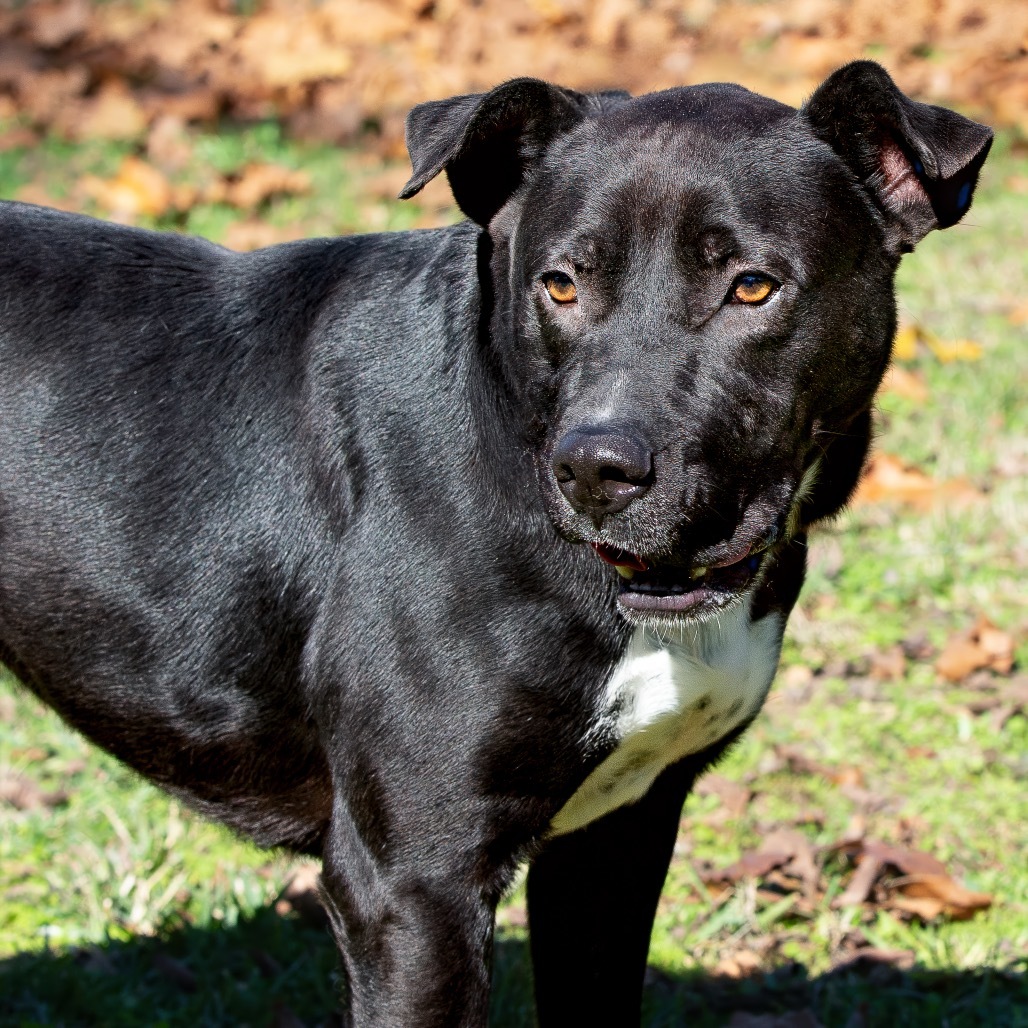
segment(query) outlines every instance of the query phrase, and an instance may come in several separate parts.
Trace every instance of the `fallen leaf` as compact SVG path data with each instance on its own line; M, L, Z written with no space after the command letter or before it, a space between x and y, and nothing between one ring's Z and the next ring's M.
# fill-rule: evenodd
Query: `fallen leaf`
M124 140L137 138L146 127L147 118L143 108L121 80L112 80L103 86L95 96L81 101L77 108L70 108L61 120L64 131L73 138L79 140Z
M902 646L896 645L884 650L874 651L870 656L870 664L869 673L872 678L881 681L892 681L902 679L906 670L906 658Z
M827 765L813 759L796 747L785 745L775 745L774 752L782 760L789 771L795 774L807 774L818 775L838 785L845 786L858 786L863 784L864 778L862 770L855 766L841 765L837 766Z
M170 114L162 114L156 118L150 127L147 137L146 148L147 157L151 163L159 167L164 171L178 171L189 163L193 155L193 146L184 119Z
M917 403L921 403L927 400L929 395L928 388L920 374L908 370L899 365L894 363L887 372L880 387L880 392L897 395Z
M29 127L16 125L8 128L0 133L0 153L6 152L15 149L32 147L40 141L37 133Z
M695 792L699 795L714 795L719 799L726 810L733 817L743 816L752 796L752 791L743 785L713 772L701 778L697 784Z
M81 179L78 187L80 192L94 201L116 220L131 222L139 215L161 216L168 211L172 200L172 189L166 177L157 168L138 157L130 155L124 158L115 177L111 179L103 179L96 176L86 176Z
M57 49L87 30L90 19L90 6L87 0L65 0L59 3L34 3L25 6L26 28L30 38L40 46L49 49Z
M883 868L882 862L874 857L864 854L860 859L856 869L845 889L832 903L833 908L840 909L851 906L859 906L868 900Z
M935 664L936 671L948 681L959 682L976 670L988 668L1001 674L1008 674L1013 667L1014 640L1009 634L999 629L981 615L971 631L953 636L947 643Z
M888 908L912 914L926 922L933 921L942 915L946 906L937 899L929 897L908 897L898 894L891 897L886 904Z
M872 947L864 947L859 949L852 955L833 966L833 971L858 968L861 963L886 964L894 966L901 970L908 970L913 967L916 962L916 954L909 950L894 950Z
M980 360L983 354L983 347L975 341L965 339L951 340L942 340L933 336L928 336L925 340L926 345L941 363L949 363L957 361L971 362Z
M963 505L980 499L981 495L966 479L936 480L892 455L880 452L873 456L853 497L853 505L888 503L903 504L925 510L944 502L948 505Z
M45 187L37 183L30 183L17 190L15 197L19 202L49 207L60 210L74 212L79 210L79 204L67 197L62 198L56 197L49 193Z
M915 874L889 882L889 889L898 890L900 896L892 896L892 905L906 904L906 909L919 914L926 920L931 920L943 913L954 919L964 920L991 906L992 898L989 894L971 892L944 873ZM938 904L939 909L928 915L929 904ZM922 910L915 909L910 905L916 902L922 904Z
M760 955L753 950L743 949L727 955L720 960L714 969L715 974L735 979L744 978L759 970L762 961Z
M227 248L245 252L285 242L293 241L303 237L304 233L301 226L279 227L253 218L231 224L225 231L222 242Z
M303 864L292 875L274 905L274 911L282 917L293 912L313 926L327 926L328 919L320 900L318 885L320 878L318 866L311 864Z
M21 811L60 807L66 805L69 799L69 794L62 790L46 792L35 782L23 775L10 773L0 776L0 803L5 803Z
M274 195L300 195L309 191L311 184L309 175L305 172L298 171L272 164L250 164L236 178L228 183L225 195L227 202L243 210L254 210Z
M917 352L917 346L919 338L918 326L908 323L900 326L896 333L893 343L893 356L895 360L902 360L909 361L915 359Z

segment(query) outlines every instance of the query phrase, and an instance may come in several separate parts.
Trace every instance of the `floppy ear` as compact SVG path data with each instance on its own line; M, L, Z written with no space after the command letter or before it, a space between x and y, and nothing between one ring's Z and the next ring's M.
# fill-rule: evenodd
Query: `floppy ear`
M484 94L465 95L421 104L412 109L406 120L406 140L414 173L399 195L402 200L412 197L445 167L455 200L466 215L484 227L519 186L551 140L581 120L589 106L601 101L536 79L524 78L507 82Z
M969 207L977 179L992 142L992 130L946 109L909 100L882 67L871 61L856 61L837 70L820 86L802 110L814 132L840 156L869 190L884 214L897 250L907 252L932 229L949 227L959 221Z

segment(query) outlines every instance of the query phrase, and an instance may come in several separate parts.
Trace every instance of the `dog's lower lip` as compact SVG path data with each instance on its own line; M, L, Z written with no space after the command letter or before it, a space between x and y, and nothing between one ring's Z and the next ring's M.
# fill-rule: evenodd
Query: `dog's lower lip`
M640 612L663 613L685 613L698 609L711 594L709 590L702 588L679 594L650 594L624 590L619 593L618 600L623 607Z

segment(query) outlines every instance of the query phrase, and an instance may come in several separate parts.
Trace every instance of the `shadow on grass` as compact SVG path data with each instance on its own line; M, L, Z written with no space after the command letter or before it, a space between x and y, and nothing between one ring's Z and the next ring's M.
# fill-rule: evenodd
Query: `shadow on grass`
M202 929L184 926L159 939L134 938L63 954L31 953L0 960L0 1026L39 1026L134 1028L145 1026L241 1028L341 1028L345 1021L334 1011L343 988L334 947L326 931L298 919L280 917L269 908L233 926ZM1019 971L902 971L889 965L864 963L813 977L798 963L738 981L696 972L673 976L650 970L642 1019L646 1028L722 1028L736 1013L779 1015L809 1010L811 1020L789 1019L774 1026L820 1024L828 1028L944 1028L1028 1028L1028 981L1023 964ZM491 1025L495 1028L534 1028L527 940L521 935L500 934L496 943Z

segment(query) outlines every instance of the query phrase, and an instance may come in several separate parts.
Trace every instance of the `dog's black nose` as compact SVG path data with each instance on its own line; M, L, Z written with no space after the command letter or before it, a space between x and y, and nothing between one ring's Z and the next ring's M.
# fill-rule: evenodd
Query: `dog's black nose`
M597 428L579 428L567 432L555 447L552 460L552 469L561 491L578 511L598 517L623 510L630 502L646 493L653 480L652 453L640 441L628 435Z

